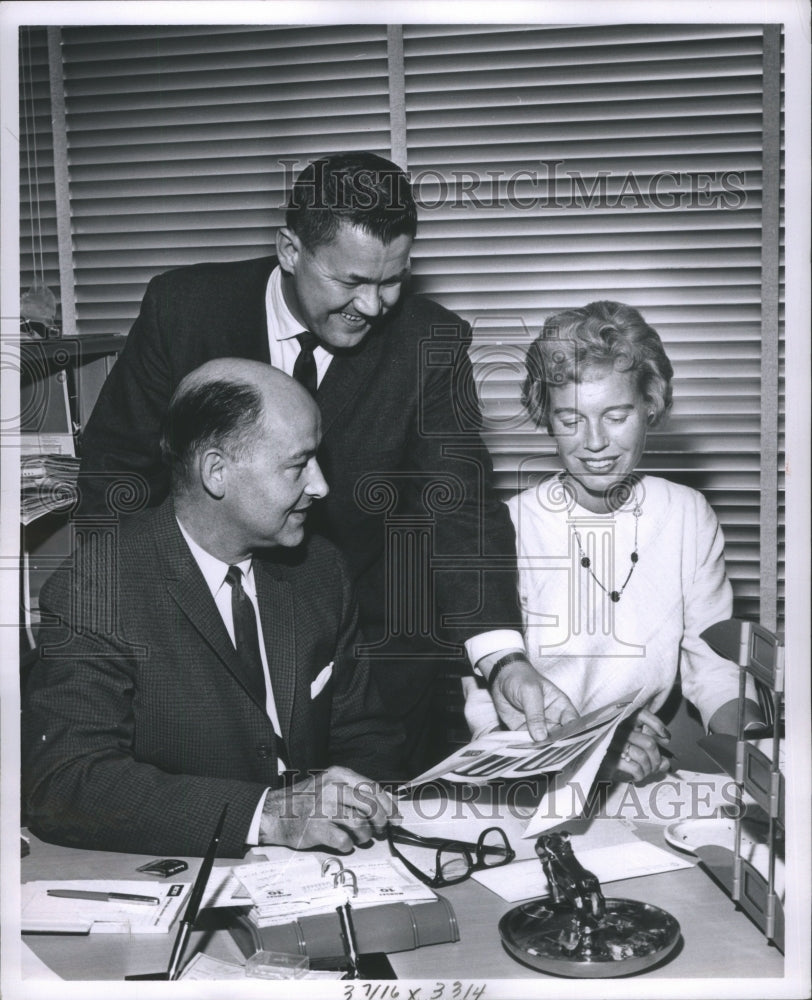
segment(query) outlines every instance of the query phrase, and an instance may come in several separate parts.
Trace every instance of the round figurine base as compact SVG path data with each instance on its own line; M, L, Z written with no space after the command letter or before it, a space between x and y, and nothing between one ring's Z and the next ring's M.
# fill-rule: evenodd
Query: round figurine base
M567 903L556 904L549 896L516 906L503 916L499 923L499 932L506 949L519 961L545 973L566 977L585 978L605 978L636 974L660 962L674 950L680 939L680 925L671 914L653 905L626 899L606 899L605 914L598 925L585 933L579 932L574 920L574 909Z

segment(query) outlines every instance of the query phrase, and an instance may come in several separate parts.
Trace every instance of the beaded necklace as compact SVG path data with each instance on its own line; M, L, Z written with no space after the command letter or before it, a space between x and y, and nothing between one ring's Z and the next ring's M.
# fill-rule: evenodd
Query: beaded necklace
M591 561L584 551L578 530L573 528L580 555L580 563L587 571L603 592L607 594L613 603L618 603L630 580L639 559L638 550L638 529L639 519L642 515L642 509L639 502L635 497L635 503L632 513L635 519L634 524L634 547L630 557L631 566L622 585L619 590L608 590L594 572L591 565Z

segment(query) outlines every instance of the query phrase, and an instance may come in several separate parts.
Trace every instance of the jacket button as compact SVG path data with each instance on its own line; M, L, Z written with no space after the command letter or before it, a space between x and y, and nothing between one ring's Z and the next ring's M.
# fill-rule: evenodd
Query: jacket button
M268 759L271 757L271 753L272 747L268 744L262 743L257 745L256 750L258 758L263 759Z

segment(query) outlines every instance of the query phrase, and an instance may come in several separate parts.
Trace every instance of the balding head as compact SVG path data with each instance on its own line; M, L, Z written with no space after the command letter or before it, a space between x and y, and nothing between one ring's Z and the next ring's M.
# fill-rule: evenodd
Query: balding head
M258 551L276 546L295 546L302 542L307 511L313 502L329 492L316 458L320 437L320 411L309 393L290 377L266 364L224 357L210 362L188 375L178 387L170 403L163 440L164 455L172 465L175 514L197 544L225 563L236 563Z
M207 448L218 447L233 457L244 456L261 436L277 433L284 424L298 424L318 416L318 409L312 398L301 385L279 370L261 362L235 358L219 358L206 363L186 376L173 394L165 420L161 444L162 453L172 472L173 493L186 492L198 483L197 460Z

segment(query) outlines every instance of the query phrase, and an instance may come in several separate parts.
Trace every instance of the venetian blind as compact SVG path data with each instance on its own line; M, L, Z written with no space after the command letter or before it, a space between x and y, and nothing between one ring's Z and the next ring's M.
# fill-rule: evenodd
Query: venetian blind
M59 302L60 283L57 236L48 49L46 29L25 27L20 29L19 88L20 184L20 293L25 294L36 281L45 284Z
M474 363L500 488L508 495L558 467L551 440L525 419L518 399L525 349L550 313L601 298L635 305L661 334L675 369L675 405L667 426L650 435L643 468L702 490L714 507L725 531L728 571L734 584L737 614L759 616L759 560L761 356L762 30L742 25L512 26L406 25L403 30L408 164L423 203L414 267L421 289L459 312L475 326Z
M388 59L385 25L325 26L115 26L62 28L77 325L79 333L128 331L149 277L170 267L202 260L231 260L266 253L281 217L291 177L312 156L331 149L367 148L390 156L392 108L396 103L399 149L404 115L406 156L422 209L414 259L415 285L473 322L475 333L474 359L500 488L506 496L554 467L549 438L529 427L517 404L524 350L549 312L606 297L634 304L661 333L676 370L674 412L667 426L650 437L645 468L703 490L724 526L738 614L759 615L759 528L761 296L762 32L759 26L725 25L540 26L408 25L403 28L403 61Z
M273 232L282 220L291 178L315 155L336 149L365 148L389 155L389 114L386 25L340 25L320 27L204 26L129 26L62 29L77 322L78 332L128 332L149 277L174 266L201 261L236 260L272 252Z

